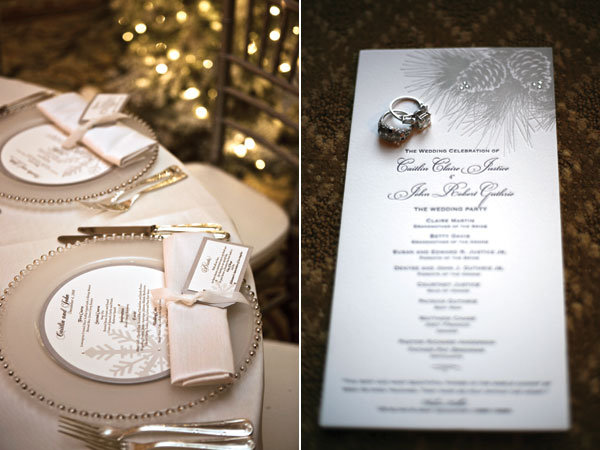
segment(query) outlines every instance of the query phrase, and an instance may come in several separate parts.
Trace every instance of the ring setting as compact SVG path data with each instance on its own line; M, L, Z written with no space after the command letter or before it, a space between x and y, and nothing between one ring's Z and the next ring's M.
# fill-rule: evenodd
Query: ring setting
M378 133L381 138L389 142L400 143L408 138L408 137L412 131L412 123L409 122L410 119L405 120L396 118L398 117L391 111L386 111L379 120L378 125ZM402 111L394 111L402 117L410 118L411 116Z
M378 124L378 133L381 139L389 142L398 144L407 139L414 129L423 130L431 125L431 116L426 105L412 97L407 97L403 96L392 100L387 111L380 117ZM400 103L411 102L417 104L417 108L413 113L408 114L404 111L399 109Z

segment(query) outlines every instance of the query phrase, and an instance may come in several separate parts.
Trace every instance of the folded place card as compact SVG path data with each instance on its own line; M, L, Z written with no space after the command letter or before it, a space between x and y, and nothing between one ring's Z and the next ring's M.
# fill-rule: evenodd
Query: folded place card
M472 48L468 49L368 50L360 53L349 149L337 264L320 421L325 427L491 430L566 430L569 426L569 414L556 131L551 48ZM427 104L432 125L421 130L414 110L427 111ZM411 127L413 131L401 145L393 145L389 141ZM400 95L416 99L397 101L388 113L389 104ZM384 131L377 123L386 113ZM365 232L377 224L377 233Z
M112 124L99 126L85 130L81 142L88 148L106 161L118 166L124 166L136 160L140 155L154 147L156 141L121 123L117 122ZM81 127L85 127L78 122L89 104L81 96L75 93L65 93L37 104L38 109L53 123L68 135L75 132ZM115 117L119 116L118 112Z
M236 244L214 239L204 239L196 257L185 286L187 292L196 292L207 290L221 293L225 296L240 290L242 280L248 266L251 248L240 244Z
M110 114L121 112L129 98L129 94L121 93L99 93L88 103L79 120L79 123L83 123L103 117Z

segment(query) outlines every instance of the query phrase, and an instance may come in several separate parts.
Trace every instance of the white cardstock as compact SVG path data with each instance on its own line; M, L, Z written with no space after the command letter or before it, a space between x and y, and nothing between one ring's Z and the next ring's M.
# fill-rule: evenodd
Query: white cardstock
M185 285L185 291L190 292L199 292L203 290L212 291L225 294L240 291L242 280L247 268L251 252L251 248L243 245L205 238L202 243Z
M0 153L0 160L5 170L14 177L26 182L45 185L67 185L87 181L97 177L109 171L112 166L101 159L88 149L82 146L77 146L71 149L65 149L60 146L67 137L53 125L47 124L30 128L15 135L5 143Z
M569 420L557 149L551 48L474 48L470 49L387 50L361 51L353 111L320 422L325 427L491 430L566 430ZM411 96L428 105L433 119L430 128L412 134L400 147L378 139L377 123L394 97ZM405 101L399 108L411 113L417 106Z
M82 124L88 121L96 119L114 113L120 112L124 107L129 98L129 94L97 94L90 102L84 111L79 121Z
M122 384L140 383L168 376L168 348L166 315L159 304L156 308L152 303L149 290L165 286L163 271L148 267L136 265L114 265L95 269L79 274L58 287L51 295L42 311L40 319L40 335L45 346L57 363L74 373L94 380Z

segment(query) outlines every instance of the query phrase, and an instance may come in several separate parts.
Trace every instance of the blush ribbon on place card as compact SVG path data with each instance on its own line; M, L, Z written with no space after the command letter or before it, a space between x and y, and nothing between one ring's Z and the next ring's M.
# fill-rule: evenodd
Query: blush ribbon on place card
M204 304L221 308L225 308L237 302L245 304L249 304L246 299L240 292L228 292L227 290L217 291L210 291L206 290L193 294L185 294L179 293L167 288L161 288L152 290L153 303L162 302L167 305L172 302L181 303L188 306L192 306L195 304Z
M153 300L167 303L170 363L172 384L183 386L209 385L229 382L233 380L234 368L233 354L226 308L235 303L248 304L246 299L240 292L230 292L226 289L219 291L203 291L193 294L182 294L182 289L206 235L194 233L182 233L173 235L163 240L164 266L166 288L152 290Z
M149 150L156 144L155 140L121 123L93 128L86 131L81 138L81 142L88 148L106 161L118 166L124 166L136 159L140 155ZM75 93L65 93L37 104L38 108L44 116L67 134L71 134L80 128L79 119L87 104L81 96Z

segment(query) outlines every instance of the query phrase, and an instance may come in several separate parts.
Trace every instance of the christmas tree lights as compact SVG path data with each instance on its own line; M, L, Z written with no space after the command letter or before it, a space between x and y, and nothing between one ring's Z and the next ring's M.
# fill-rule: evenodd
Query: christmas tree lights
M221 5L219 1L202 0L196 1L149 0L145 1L112 0L111 6L122 29L121 38L127 45L126 55L121 62L127 74L119 79L112 88L131 92L131 106L139 113L149 119L158 130L161 138L166 145L172 147L176 138L202 133L206 136L202 141L204 153L196 156L206 156L209 144L212 113L218 93L216 89L216 62L221 43ZM262 171L273 157L269 152L257 145L251 138L231 132L225 144L225 151L236 159L247 159L247 166ZM231 73L233 80L239 82L252 94L266 98L279 109L287 110L292 118L297 118L297 101L277 97L277 92L270 92L269 83L258 77L249 76L237 67L232 67ZM253 127L258 128L272 140L276 140L284 128L279 121L263 114L255 114ZM251 40L247 47L241 32L235 32L236 48L246 51L249 57L258 57L259 45L259 33L255 32L250 33ZM291 51L284 50L278 69L283 74L291 72ZM271 20L272 25L268 33L269 39L276 43L282 37L277 20ZM268 12L274 19L282 13L279 6L271 5ZM238 12L248 10L245 1L237 1ZM255 21L259 23L264 12L257 9ZM299 26L294 26L293 35L299 35Z

